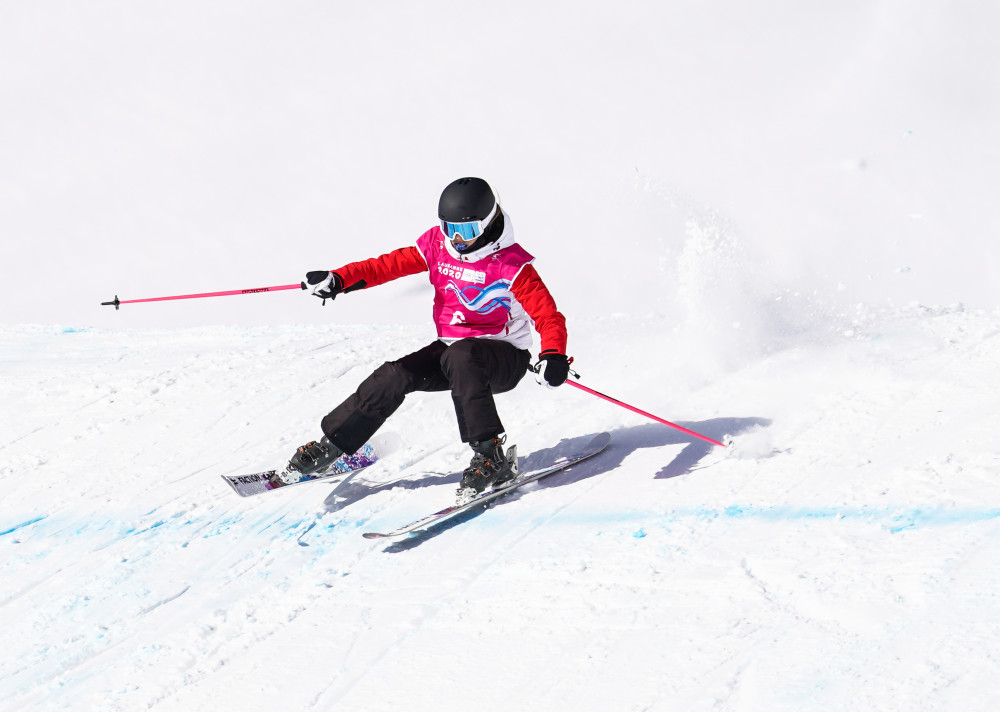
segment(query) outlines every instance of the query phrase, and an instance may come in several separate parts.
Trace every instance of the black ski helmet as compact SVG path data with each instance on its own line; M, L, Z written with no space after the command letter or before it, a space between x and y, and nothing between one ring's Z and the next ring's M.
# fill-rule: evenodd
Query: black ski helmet
M452 242L456 249L465 254L472 254L489 244L496 242L504 232L504 217L491 188L485 180L473 177L459 178L447 186L442 193L439 202L439 216L442 222L442 232L449 237L446 223L465 223L482 220L482 233L471 243L466 242L460 247Z
M466 177L454 181L445 188L441 195L439 202L439 218L444 221L453 222L466 222L476 220L485 220L493 210L496 203L495 195L486 181L480 178Z

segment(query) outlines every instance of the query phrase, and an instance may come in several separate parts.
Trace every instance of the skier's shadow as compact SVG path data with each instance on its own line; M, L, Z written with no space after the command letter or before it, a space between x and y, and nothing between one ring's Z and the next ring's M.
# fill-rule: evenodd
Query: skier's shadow
M621 465L628 456L642 449L687 444L684 448L653 475L653 479L668 479L690 473L703 458L718 447L660 424L651 423L642 425L623 428L613 431L611 441L606 451L596 458L585 461L562 472L556 473L540 481L537 488L545 488L569 485L612 470ZM719 418L693 423L677 423L721 442L726 436L736 436L754 427L765 427L771 424L770 419L750 417L746 418ZM570 454L593 436L561 441L556 447L532 453L521 465L522 470L531 470L551 462L559 457Z
M646 424L611 431L611 441L606 450L599 455L542 479L533 485L534 490L570 485L609 472L621 465L628 456L642 449L687 444L681 451L653 475L653 479L669 479L690 473L704 457L718 447L659 424ZM720 418L694 423L678 423L690 429L720 441L726 436L735 436L755 427L767 427L772 421L764 418L751 417L747 418ZM412 548L484 513L491 505L472 509L449 520L416 532L385 548L386 553L399 553ZM535 452L519 461L520 470L525 472L545 466L565 456L570 456L579 451L595 434L561 440L556 446ZM527 493L523 490L516 490L495 503L515 501ZM459 475L448 478L435 479L427 484L439 484L446 481L458 481Z

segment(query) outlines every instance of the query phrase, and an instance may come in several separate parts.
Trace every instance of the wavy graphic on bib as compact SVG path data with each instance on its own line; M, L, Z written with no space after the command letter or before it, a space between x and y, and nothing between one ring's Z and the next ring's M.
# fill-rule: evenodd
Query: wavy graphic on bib
M461 288L453 281L449 280L445 289L454 293L466 309L481 314L488 314L498 309L502 308L509 312L511 308L511 296L509 291L510 283L504 280L499 280L483 288L468 286Z

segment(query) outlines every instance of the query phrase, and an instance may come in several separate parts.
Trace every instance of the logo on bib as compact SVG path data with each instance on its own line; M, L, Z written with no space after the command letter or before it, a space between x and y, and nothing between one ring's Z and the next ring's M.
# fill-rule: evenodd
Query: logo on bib
M458 279L474 284L485 284L486 280L486 272L475 270L469 268L443 263L438 263L438 271L446 276Z
M461 277L462 280L476 284L485 284L486 278L486 274L485 272L464 268Z
M453 315L451 320L450 325L463 324L467 321L464 315L461 311L456 310Z

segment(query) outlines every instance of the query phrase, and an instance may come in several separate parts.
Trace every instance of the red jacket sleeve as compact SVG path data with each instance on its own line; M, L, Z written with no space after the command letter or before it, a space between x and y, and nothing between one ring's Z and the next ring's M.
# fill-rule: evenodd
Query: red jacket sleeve
M416 247L412 246L398 249L375 258L351 263L331 271L340 278L345 292L379 285L398 278L426 271L428 268L424 259Z
M567 338L565 318L557 309L555 302L533 265L528 264L520 272L512 285L512 292L532 320L541 340L541 354L550 353L566 354Z

